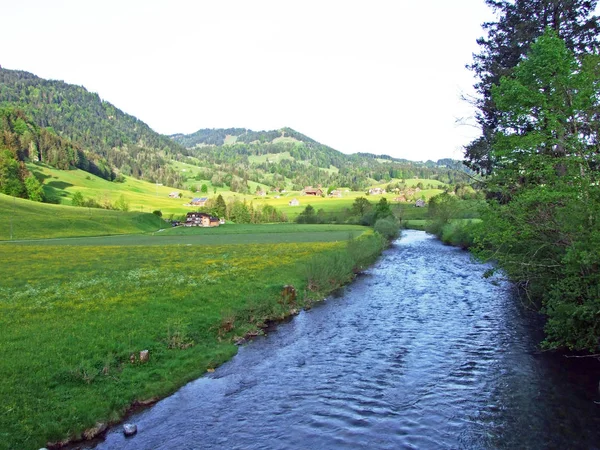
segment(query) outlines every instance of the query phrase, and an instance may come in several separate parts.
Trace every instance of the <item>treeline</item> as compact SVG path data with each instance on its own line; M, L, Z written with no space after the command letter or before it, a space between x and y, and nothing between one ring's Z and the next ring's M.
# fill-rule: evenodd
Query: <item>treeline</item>
M312 205L308 204L305 208L296 218L296 223L305 224L342 223L359 224L365 226L372 226L375 230L389 241L398 237L400 228L400 223L398 217L398 212L394 212L390 204L384 196L374 205L367 199L363 197L357 197L350 208L346 208L343 211L332 214L328 214L322 209L316 210Z
M18 161L38 161L59 169L67 170L77 168L87 171L108 180L114 179L114 175L107 161L95 154L83 150L79 145L59 136L51 129L45 129L38 126L31 121L22 110L6 107L0 107L0 146L10 150Z
M65 170L79 168L110 180L114 175L106 161L95 155L84 151L76 144L32 123L22 111L4 107L0 111L0 192L9 195L40 201L45 200L40 181L28 171L24 163L26 161L38 161L59 169Z
M220 194L216 198L208 200L205 206L198 208L198 212L205 212L217 217L226 219L238 224L256 224L263 223L288 222L287 215L271 205L256 205L252 202L249 202L235 198L229 199L227 203Z
M600 44L600 22L594 14L597 2L580 0L538 0L503 2L488 0L499 19L485 25L488 35L478 41L483 49L475 58L472 67L479 79L479 121L483 134L466 148L466 159L469 166L487 176L483 181L488 200L482 216L483 222L475 234L474 247L480 257L494 261L520 288L525 297L547 317L545 347L599 352L600 348Z

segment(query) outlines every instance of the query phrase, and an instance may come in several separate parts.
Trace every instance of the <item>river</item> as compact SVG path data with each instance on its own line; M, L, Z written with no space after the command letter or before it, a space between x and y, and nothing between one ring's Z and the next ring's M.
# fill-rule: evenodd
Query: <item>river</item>
M570 359L538 351L537 345L541 337L536 317L524 309L506 281L482 276L489 267L471 260L469 253L444 245L420 231L404 231L402 238L386 251L376 264L339 293L241 348L237 356L214 372L184 386L180 391L127 420L138 425L138 435L125 439L119 426L112 429L96 449L325 449L552 448L600 448L599 362L588 359Z

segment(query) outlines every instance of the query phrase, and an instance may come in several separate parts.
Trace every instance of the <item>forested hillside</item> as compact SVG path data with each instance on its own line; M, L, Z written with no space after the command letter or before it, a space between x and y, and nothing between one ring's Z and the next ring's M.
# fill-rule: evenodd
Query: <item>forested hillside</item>
M28 72L0 69L0 107L7 111L1 131L5 133L3 148L10 150L17 161L40 161L61 169L80 168L110 180L119 179L126 175L182 189L189 185L186 172L177 167L177 162L187 163L200 168L195 173L195 179L208 180L215 187L223 187L242 193L250 193L249 181L276 188L301 190L306 185L343 186L358 191L366 189L369 185L410 178L431 179L447 183L468 182L468 177L459 162L450 160L415 162L374 154L379 152L348 155L316 141L290 128L267 131L254 131L242 128L218 129L202 129L190 135L177 134L169 137L158 134L140 120L125 113L82 87L55 80L45 80Z
M127 114L108 102L101 100L98 94L89 92L83 87L69 84L62 81L42 79L28 72L4 69L0 68L0 107L7 107L19 109L38 127L71 141L74 146L87 154L95 154L118 173L148 180L175 183L178 177L168 166L167 161L172 154L185 154L186 150L170 139L155 132L143 122ZM77 164L71 164L77 167L82 167Z
M348 155L320 143L290 128L267 131L255 131L239 128L224 129L202 129L190 135L175 134L172 139L188 148L191 157L182 159L192 164L201 164L206 170L199 176L217 186L229 185L234 191L247 192L248 180L282 189L290 184L292 189L299 190L308 185L345 186L357 191L363 190L371 184L387 182L393 179L421 178L438 180L447 183L467 182L468 177L459 161L441 160L437 163L430 161L426 163L395 159L389 156L364 153Z

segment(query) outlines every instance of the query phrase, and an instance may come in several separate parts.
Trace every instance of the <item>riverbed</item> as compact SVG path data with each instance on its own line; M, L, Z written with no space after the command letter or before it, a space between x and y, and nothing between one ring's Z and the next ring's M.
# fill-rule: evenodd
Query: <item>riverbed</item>
M183 387L178 392L128 419L138 427L137 435L125 439L119 426L112 429L96 449L316 449L561 448L600 448L599 361L587 359L571 359L539 351L540 319L523 305L509 283L499 277L483 278L489 266L473 261L468 253L445 245L423 232L409 230L384 253L376 264L339 293L241 348L237 356L213 372Z

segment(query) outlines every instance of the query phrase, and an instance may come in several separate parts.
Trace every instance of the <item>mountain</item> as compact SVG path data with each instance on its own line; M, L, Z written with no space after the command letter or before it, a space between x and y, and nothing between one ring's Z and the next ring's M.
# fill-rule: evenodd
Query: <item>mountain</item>
M17 161L37 160L61 169L77 167L111 180L118 180L126 175L178 188L190 185L189 174L179 163L190 164L200 169L194 171L194 179L207 181L214 187L227 187L236 192L249 193L249 180L268 186L300 190L306 185L343 186L362 191L370 185L409 178L432 179L447 183L466 182L468 178L458 163L419 163L368 153L348 155L314 140L290 128L266 131L255 131L243 128L201 129L190 135L179 134L168 137L155 132L149 126L82 87L55 80L46 80L27 72L0 68L0 106L12 119L6 121L2 128L13 141L0 144L10 150ZM52 150L43 146L53 138Z
M322 144L290 128L266 131L257 131L241 128L201 129L189 135L177 134L169 136L176 142L186 147L191 155L186 162L207 167L201 176L217 185L232 185L243 193L248 180L280 188L289 187L298 190L307 185L345 186L355 190L363 190L371 184L389 181L393 179L422 178L438 180L446 183L467 182L468 178L459 161L441 160L437 163L431 162L422 163L367 153L349 155Z
M102 100L98 94L90 92L83 87L56 80L46 80L27 72L0 68L0 107L10 108L22 111L37 126L70 141L84 152L95 155L118 173L157 182L176 184L178 176L170 167L167 162L172 155L187 155L187 150L172 140L154 131L142 121L125 113L110 103ZM107 176L114 178L115 172Z

